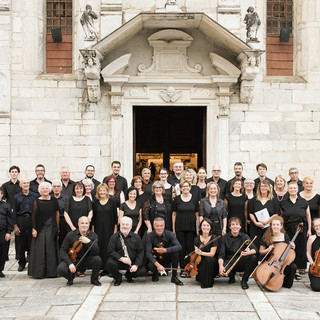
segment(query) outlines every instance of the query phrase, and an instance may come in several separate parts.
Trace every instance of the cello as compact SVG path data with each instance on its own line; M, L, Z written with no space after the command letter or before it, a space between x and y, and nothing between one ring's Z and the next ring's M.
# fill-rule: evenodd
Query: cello
M283 270L294 261L296 255L292 247L291 243L277 243L271 251L266 254L262 261L254 271L253 276L255 280L259 286L266 289L270 291L277 291L282 287L285 275ZM299 233L302 229L303 223L300 223L294 236L290 242L294 242L297 237ZM266 259L267 255L270 257Z

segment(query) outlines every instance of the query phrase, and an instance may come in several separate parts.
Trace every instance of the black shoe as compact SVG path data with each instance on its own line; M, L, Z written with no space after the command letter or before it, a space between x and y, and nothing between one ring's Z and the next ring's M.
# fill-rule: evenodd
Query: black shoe
M152 281L155 282L159 281L159 278L158 273L156 273L152 275Z
M122 282L122 279L120 278L116 279L115 278L114 285L115 286L120 286Z
M5 276L1 270L0 273L0 278L4 278Z
M128 277L126 278L128 283L133 283L134 282L132 278L133 277Z
M25 267L25 265L19 265L18 270L18 272L20 272L24 271Z
M228 283L230 284L234 284L235 282L235 276L233 275L234 276L230 276Z
M183 285L183 281L182 283L176 276L174 276L171 278L171 282L177 285L182 286Z
M73 279L69 279L67 282L67 286L69 286L73 285Z
M96 280L91 280L91 284L95 285L96 286L101 286L101 284L99 280L95 279Z
M243 280L242 279L241 284L242 289L246 290L247 289L250 287L248 286L247 281Z

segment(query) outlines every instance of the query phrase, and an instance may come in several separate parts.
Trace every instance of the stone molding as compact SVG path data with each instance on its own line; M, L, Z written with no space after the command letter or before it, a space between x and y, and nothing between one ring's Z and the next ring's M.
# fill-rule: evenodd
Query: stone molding
M11 0L0 0L0 11L10 11L11 7Z

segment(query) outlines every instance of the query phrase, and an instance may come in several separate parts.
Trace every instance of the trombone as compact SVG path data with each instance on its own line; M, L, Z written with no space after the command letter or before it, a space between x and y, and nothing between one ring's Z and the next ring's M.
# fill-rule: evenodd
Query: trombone
M252 241L248 240L245 240L239 248L226 265L225 268L225 270L230 263L236 256L242 248L246 245L247 245L245 249L242 251L246 251L255 240L258 237L256 236L255 236ZM228 271L225 272L225 276L228 276L229 274L241 258L243 256L240 254L239 256L233 264L229 267Z

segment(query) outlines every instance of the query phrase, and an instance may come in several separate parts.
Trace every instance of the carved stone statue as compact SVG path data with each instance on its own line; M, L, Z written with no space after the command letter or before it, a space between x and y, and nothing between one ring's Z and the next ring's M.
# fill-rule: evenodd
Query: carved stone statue
M162 90L160 91L160 95L163 100L167 102L174 102L180 98L182 94L182 91L180 90L176 91L174 87L170 86L166 89L168 90Z
M100 79L100 77L101 65L98 57L95 57L91 56L90 58L89 56L85 64L85 73L87 77L87 79Z
M92 41L98 39L97 33L96 33L94 24L94 20L98 19L98 17L96 13L92 11L92 6L88 4L87 6L86 4L86 9L83 13L80 19L80 22L84 31L85 35L85 40L88 41Z
M259 42L259 40L257 38L257 32L261 23L261 21L257 13L253 11L255 10L254 9L251 5L247 10L247 14L245 15L244 22L246 23L246 27L247 31L246 36L247 37L246 42Z
M242 74L241 79L244 80L254 80L257 75L259 74L259 66L258 66L256 57L252 56L245 62L241 68Z

